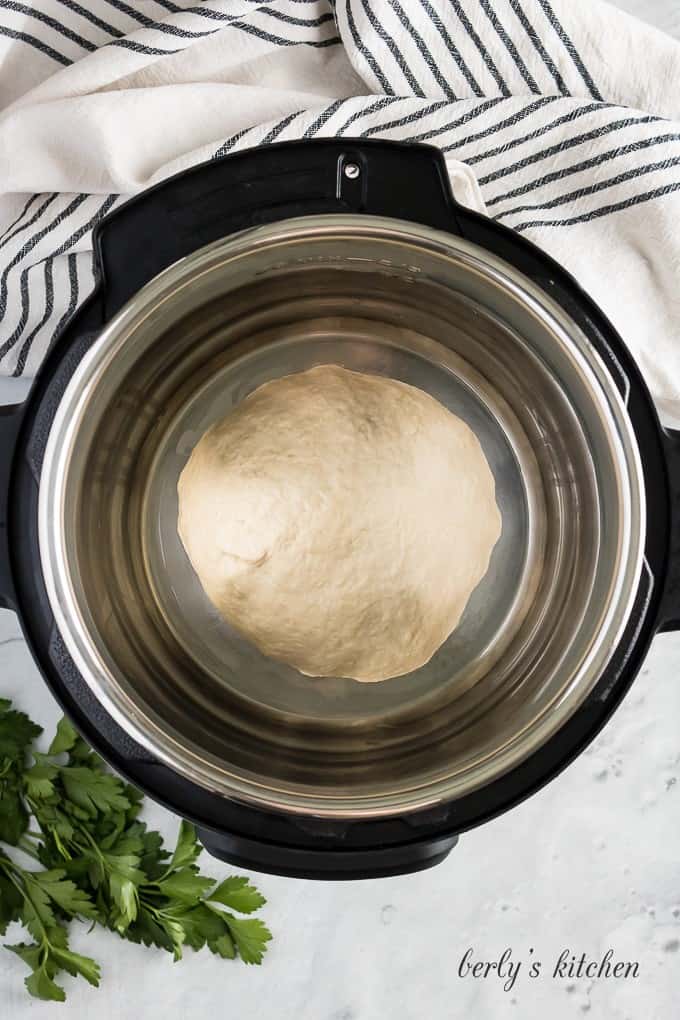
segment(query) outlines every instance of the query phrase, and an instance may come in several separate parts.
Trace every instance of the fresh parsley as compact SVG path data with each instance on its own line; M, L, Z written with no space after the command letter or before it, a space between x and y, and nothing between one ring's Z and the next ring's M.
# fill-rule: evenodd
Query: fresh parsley
M232 876L220 882L200 874L196 861L201 851L193 825L182 821L174 853L168 853L158 832L150 831L138 817L143 799L139 791L111 773L65 718L61 720L47 754L39 753L33 746L42 729L4 699L0 699L0 845L0 901L0 935L5 935L10 922L20 921L31 940L6 946L23 960L31 972L25 981L29 994L44 1000L65 1001L65 990L57 980L62 971L99 986L100 966L93 960L69 949L67 924L75 919L105 926L127 940L167 950L179 961L186 946L198 951L204 947L224 959L240 958L245 964L260 964L272 935L260 919L248 917L266 902L246 877ZM35 863L28 869L21 862L26 856Z

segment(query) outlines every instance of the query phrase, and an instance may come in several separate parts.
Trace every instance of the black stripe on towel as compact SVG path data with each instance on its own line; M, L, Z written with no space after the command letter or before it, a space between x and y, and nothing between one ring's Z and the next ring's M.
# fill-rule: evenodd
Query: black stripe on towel
M98 48L95 44L76 33L51 16L16 0L0 0L0 9L4 9L33 18L45 24L55 32L63 36L82 48L91 52Z
M515 46L512 40L500 22L495 11L490 6L489 0L480 0L480 3L487 17L510 55L513 59L520 73L532 92L539 94L540 90Z
M495 197L485 200L488 208L502 201L522 196L545 185L594 167L598 167L611 160L667 142L680 141L680 134L672 133L639 140L610 150L574 164L566 168L562 168ZM506 210L503 215L510 211Z
M175 37L190 40L203 38L214 34L221 30L217 28L204 31L193 31L163 22L157 22L147 19L147 23L143 27L147 30L151 30Z
M487 48L482 42L458 0L449 0L454 10L465 30L476 47L487 68L497 84L503 96L510 96L511 92L508 86L491 56Z
M363 117L369 115L393 104L409 101L403 97L389 96L383 96L378 99L372 105L363 107L351 114L349 118L337 129L336 134L340 135L344 135L350 126Z
M498 104L506 101L505 97L496 97L482 102L462 116L448 123L421 133L412 137L411 141L426 141L439 135L468 123L472 120L483 114L487 110Z
M170 49L170 50L149 46L127 38L119 38L111 41L108 45L128 49L134 52L149 55L159 56L172 55L181 52L183 48Z
M72 11L108 33L113 38L122 38L126 33L114 27L86 9L75 0L56 0ZM218 30L214 29L210 32L192 32L159 22L142 15L144 19L142 23L144 28L156 30L184 38L199 38ZM194 14L220 21L231 22L244 15L228 15L207 9L202 9L197 7L182 9L178 7L175 11L190 14Z
M312 137L319 131L346 101L346 98L334 100L330 105L325 108L322 112L304 131L303 136L307 138Z
M680 190L680 181L670 183L658 188L577 216L559 220L547 221L531 221L513 226L514 231L522 231L534 227L553 227L573 225L588 222L595 219L642 204Z
M125 14L145 27L154 26L154 21L146 15L132 8L121 0L103 0L115 9Z
M390 51L414 94L421 98L426 98L425 94L395 41L376 17L371 7L369 0L361 0L362 7L373 29Z
M255 6L251 12L241 12L237 14L228 14L199 6L188 7L177 11L185 14L189 14L214 20L226 22L230 22L257 15L264 15L274 18L283 23L301 27L317 27L334 20L334 14L329 11L311 18L300 18L267 6L272 0L266 0ZM154 27L163 27L164 23ZM304 0L305 4L310 0Z
M222 29L216 28L203 31L193 31L181 28L177 26L164 23L153 23L147 27L147 30L159 31L161 33L187 40L198 39L213 35Z
M19 321L13 332L5 343L0 348L0 359L12 348L19 338L25 327L28 316L29 308L28 285L28 274L32 266L29 266L21 273L19 282L21 301L21 313Z
M104 0L111 6L137 21L143 28L160 32L168 35L185 39L199 39L213 34L221 29L211 29L207 31L194 31L161 21L156 21L139 11L135 10L121 0ZM241 14L236 16L223 16L218 19L230 22L244 16ZM182 10L182 13L190 13L205 14L200 8Z
M275 35L255 26L243 21L233 21L231 26L266 41L283 46L307 45L318 48L323 48L335 45L341 42L339 36L330 36L324 39L318 40L314 40L290 39Z
M570 94L568 89L557 67L545 48L533 25L532 25L523 8L521 0L508 0L518 19L522 25L534 47L546 66L559 90L562 95L567 96Z
M55 229L85 202L88 196L84 194L78 196L47 225L27 240L19 251L5 267L0 279L0 320L5 316L7 303L7 280L13 268L20 263L25 256L32 250L41 239Z
M352 13L351 0L347 0L345 8L347 22L353 42L366 61L384 92L388 95L394 95L395 91L385 76L380 67L373 54L363 42L359 33Z
M57 336L66 324L77 307L79 294L79 286L77 272L77 253L70 253L68 256L68 267L70 291L69 305L57 324L54 331L54 335Z
M558 101L560 97L553 96L551 97L544 97L534 100L521 110L517 111L503 120L489 127L443 147L443 151L448 151L464 146L515 125L545 105Z
M548 20L557 34L573 61L583 80L595 100L603 101L603 97L570 38L555 14L551 4L546 0L538 0Z
M274 141L303 111L297 111L281 119L262 139L259 144L268 144Z
M572 122L585 115L608 107L598 103L593 103L588 105L572 109L554 121L535 129L527 134L514 139L500 146L469 158L467 162L471 164L476 164L484 160L506 152L529 141L533 140L546 134L562 124Z
M0 280L0 315L4 315L7 302L7 278L12 269L32 250L40 239L57 227L90 196L80 194L49 226L31 238L5 269ZM83 236L93 228L112 206L119 196L111 194L100 207L96 214L85 224L80 227L53 252L50 257L55 258L64 253ZM35 264L23 268L20 280L20 289L22 300L22 313L19 326L12 335L0 348L0 359L2 359L18 340L25 325L28 314L28 274Z
M661 119L653 116L623 118L617 121L610 122L584 134L563 140L547 149L535 153L516 163L507 166L478 179L480 186L501 178L542 160L589 141L593 141L605 135L630 126L655 122Z
M45 309L41 319L24 341L20 350L16 366L13 372L13 377L18 377L23 373L33 341L39 332L47 322L53 313L54 301L53 274L53 258L48 258L45 262Z
M6 237L3 235L2 243L0 243L0 248L4 248L10 241L23 231L28 231L30 226L33 226L41 217L47 208L49 208L57 197L56 194L48 197L37 211L32 216L28 223L23 223L21 226L17 226L15 231ZM38 198L37 194L35 197Z
M296 17L280 11L266 7L257 8L257 13L272 17L284 23L302 27L318 27L334 19L332 12L327 12L314 18L308 19Z
M77 305L79 291L76 261L77 257L75 253L68 255L68 265L70 294L68 307L60 319L53 333L54 337L58 335L62 327L74 312ZM0 357L15 345L20 338L25 327L29 309L28 294L28 272L35 266L29 266L21 274L22 315L20 321L13 333L0 350ZM30 343L37 330L34 330L22 347L13 375L17 376L21 373L30 349ZM47 299L54 296L48 294ZM52 262L54 257L47 261Z
M0 241L2 241L13 228L19 223L29 210L34 202L39 198L39 194L32 194L14 221L7 226L0 236Z
M437 66L432 54L420 33L409 19L398 0L389 0L390 5L404 27L413 40L433 77L449 101L458 98Z
M425 118L443 107L451 105L448 100L439 100L426 106L412 111L408 114L394 120L371 126L366 129L362 132L362 137L369 137L375 134L379 134L399 127L411 125L418 120Z
M427 0L420 0L422 6L432 22L442 39L459 70L476 96L481 98L484 94L482 89L459 51L437 12Z
M89 11L74 0L56 0L74 13L87 20L92 24L106 32L113 38L121 38L125 33L97 16Z
M497 218L501 218L522 212L535 212L541 210L548 210L611 188L630 180L661 170L669 169L674 166L680 165L680 156L669 159L665 159L620 173L608 179L577 189L548 201L520 206L501 212Z
M12 39L23 42L59 63L65 66L68 66L74 62L39 39L34 36L24 32L12 29L8 26L0 24L0 34L4 35Z
M181 13L223 22L230 22L249 16L247 12L242 12L237 15L232 15L200 6L193 6L182 9L178 7L175 13ZM252 13L257 13L260 8L255 8Z
M212 158L217 159L227 155L244 136L254 130L254 126L249 127L241 130L233 135L222 144L214 154Z

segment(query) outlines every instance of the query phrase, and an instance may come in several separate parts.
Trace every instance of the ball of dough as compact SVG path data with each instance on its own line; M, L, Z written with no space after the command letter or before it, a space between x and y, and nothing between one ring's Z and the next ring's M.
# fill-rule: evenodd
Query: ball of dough
M278 379L262 385L200 439L179 479L179 535L206 593L223 617L263 652L311 676L337 676L373 682L404 674L425 664L455 628L476 585L484 575L501 528L493 477L477 438L468 426L425 392L404 383L328 365Z

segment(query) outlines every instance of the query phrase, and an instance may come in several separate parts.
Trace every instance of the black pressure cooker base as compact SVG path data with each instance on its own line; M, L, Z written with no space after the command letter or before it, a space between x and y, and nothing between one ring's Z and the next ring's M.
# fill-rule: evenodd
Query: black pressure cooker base
M434 148L376 141L323 140L275 145L230 156L174 177L116 210L96 231L96 249L100 275L96 290L68 324L51 349L25 405L0 414L0 448L15 452L0 459L0 603L17 610L28 644L52 692L85 737L114 768L158 802L197 824L206 848L217 857L244 868L297 877L335 879L369 878L421 870L440 862L457 842L458 834L500 814L539 789L571 762L596 735L629 689L656 631L679 624L680 529L671 530L671 501L680 512L680 442L661 431L652 402L633 360L609 322L569 275L540 250L511 231L453 202L442 155ZM549 293L582 328L622 388L630 386L627 403L642 458L648 506L655 506L655 523L646 536L646 565L627 627L605 673L582 706L538 752L495 782L458 800L408 815L346 822L268 812L228 800L192 783L155 759L108 715L76 668L55 625L43 579L38 538L38 495L43 455L54 415L72 374L106 322L138 288L172 262L203 245L251 224L319 212L365 212L416 221L460 235L505 259ZM347 160L361 163L361 186L349 187L340 171ZM256 181L257 204L244 201Z

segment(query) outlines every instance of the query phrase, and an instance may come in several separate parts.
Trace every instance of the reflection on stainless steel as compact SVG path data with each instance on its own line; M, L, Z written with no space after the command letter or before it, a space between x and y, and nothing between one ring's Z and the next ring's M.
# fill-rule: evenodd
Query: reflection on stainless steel
M611 380L577 327L530 282L474 245L421 226L366 217L324 216L257 228L197 252L153 280L113 321L77 370L56 417L45 458L40 498L40 540L50 598L65 642L96 696L135 738L172 767L206 787L242 800L321 815L354 816L404 811L461 795L497 777L540 746L580 706L605 666L626 621L641 569L645 506L640 467L626 411ZM427 665L412 674L373 686L342 679L312 680L261 654L222 622L202 592L177 536L177 479L193 446L208 426L263 382L325 362L387 375L423 388L466 420L477 433L495 477L504 526L487 575L477 588L456 631Z

